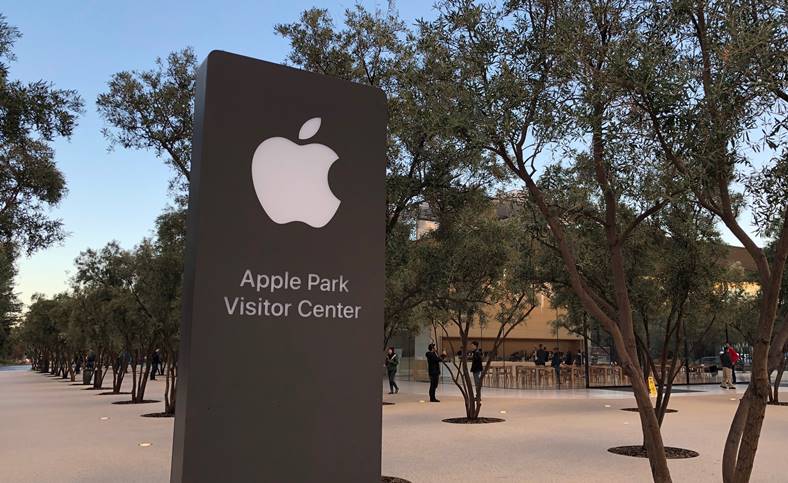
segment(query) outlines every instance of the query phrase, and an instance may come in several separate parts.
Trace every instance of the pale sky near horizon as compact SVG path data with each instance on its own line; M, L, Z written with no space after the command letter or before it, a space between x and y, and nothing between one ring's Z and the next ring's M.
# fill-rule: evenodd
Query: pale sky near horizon
M294 22L303 10L315 6L328 9L337 21L341 21L343 11L359 3L370 9L387 7L389 2L344 0L330 2L311 0L268 1L234 0L229 2L211 1L161 1L110 2L100 1L64 2L45 0L36 2L3 0L0 10L8 23L18 28L22 34L13 49L17 59L10 67L10 78L29 81L42 79L53 82L56 87L77 90L85 101L85 110L71 140L58 139L54 144L56 162L65 175L69 192L64 200L51 214L63 219L69 236L64 243L19 260L16 287L21 301L27 304L35 291L50 295L68 289L68 281L73 272L73 261L81 251L102 246L113 239L130 249L152 231L155 218L170 203L167 186L172 173L152 152L117 149L110 152L100 131L104 124L96 112L95 101L98 94L104 92L111 75L122 70L144 70L152 67L155 59L187 46L193 47L201 60L210 50L221 49L275 62L283 62L289 50L287 42L273 32L274 24ZM401 0L395 4L403 19L410 23L419 18L432 16L431 0ZM723 233L727 243L735 242L731 234Z

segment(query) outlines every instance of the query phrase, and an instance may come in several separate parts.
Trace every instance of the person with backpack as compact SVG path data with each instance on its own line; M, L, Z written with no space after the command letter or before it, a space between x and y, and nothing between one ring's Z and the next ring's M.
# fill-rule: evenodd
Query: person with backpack
M395 380L395 378L399 361L398 355L393 347L389 347L387 351L386 359L385 364L387 371L388 379L390 387L390 391L389 394L393 394L398 393L399 388Z

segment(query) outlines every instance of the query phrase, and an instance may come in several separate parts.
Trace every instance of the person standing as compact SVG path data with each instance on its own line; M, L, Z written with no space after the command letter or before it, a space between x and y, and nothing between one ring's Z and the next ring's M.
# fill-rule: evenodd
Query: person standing
M476 389L476 396L477 400L481 400L481 374L483 370L483 365L482 361L483 355L482 351L479 346L479 342L476 341L472 342L473 347L471 370L474 378L474 382Z
M577 366L581 366L583 363L583 354L579 349L575 357L575 365Z
M556 383L560 388L560 373L561 359L559 351L557 347L553 349L551 362L551 366L554 368L556 376Z
M545 366L545 365L547 358L547 354L542 344L539 344L539 346L536 353L536 365L539 366Z
M723 368L723 383L719 386L726 389L736 389L732 384L732 365L730 356L727 350L723 349L720 353L720 361Z
M161 363L161 359L159 349L156 349L151 357L151 368L150 379L156 381L155 377L158 372Z
M735 369L736 365L740 358L739 354L737 352L730 342L731 341L726 341L726 350L731 360L732 367L731 378L734 385L736 384L736 373Z
M440 365L442 361L443 357L438 355L436 344L432 343L428 345L428 352L425 354L428 362L428 373L430 381L429 394L430 402L441 402L434 396L438 385L441 372Z
M398 355L393 347L389 347L387 351L386 360L385 364L386 366L390 390L389 394L393 394L398 393L399 388L395 380L395 376L396 374L399 361Z

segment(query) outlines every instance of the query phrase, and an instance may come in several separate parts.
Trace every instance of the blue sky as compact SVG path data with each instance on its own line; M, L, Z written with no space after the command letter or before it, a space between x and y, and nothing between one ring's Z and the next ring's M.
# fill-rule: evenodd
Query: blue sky
M53 82L57 87L77 90L85 101L85 111L71 140L59 140L54 144L57 163L66 176L69 194L52 214L63 219L70 235L64 243L21 260L18 265L17 289L22 301L28 304L32 293L41 292L51 295L67 288L75 256L88 247L97 248L114 239L129 249L152 232L154 219L169 202L167 187L171 172L152 152L120 150L108 152L108 144L100 133L103 123L95 108L96 95L106 90L106 84L112 74L122 70L151 68L156 57L163 57L174 50L192 45L201 59L211 50L221 49L276 62L284 61L288 48L287 42L272 31L275 24L295 21L303 10L315 6L329 9L336 19L341 19L343 11L359 2L370 9L387 7L387 1L353 1L317 2L313 0L266 1L234 0L229 2L209 1L145 1L124 2L90 1L67 2L43 1L5 1L0 9L10 24L16 26L23 35L13 48L18 60L11 65L11 78L27 81L43 79ZM410 0L396 3L399 13L408 21L431 15L430 1Z
M0 8L10 24L19 28L23 36L13 48L18 60L11 65L11 78L27 81L43 79L53 82L57 87L78 90L85 102L85 111L72 138L55 142L56 161L66 176L69 192L65 200L52 213L63 219L70 237L62 244L20 260L17 284L20 299L27 304L35 291L51 295L67 288L75 256L88 247L97 248L115 239L128 249L152 232L154 219L169 202L167 186L171 171L150 152L121 150L107 151L108 144L100 133L103 123L95 109L96 96L104 91L111 75L122 70L138 70L151 68L156 57L164 57L171 51L192 45L200 58L216 48L276 62L284 61L288 51L287 42L272 32L275 24L295 21L303 10L315 6L329 9L335 19L341 19L343 11L359 3L371 9L388 7L386 1L353 1L317 2L313 0L266 1L234 0L229 2L209 1L160 1L140 0L132 2L85 1L71 2L43 0L6 2ZM431 0L400 0L396 8L407 22L432 15ZM732 243L734 238L725 232L725 239Z

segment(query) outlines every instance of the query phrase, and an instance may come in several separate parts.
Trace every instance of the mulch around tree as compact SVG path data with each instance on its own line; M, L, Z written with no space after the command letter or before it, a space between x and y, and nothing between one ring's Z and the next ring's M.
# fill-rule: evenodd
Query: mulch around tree
M132 393L128 392L113 392L109 391L111 392L103 392L96 395L102 396L107 395L129 395Z
M389 402L384 402L386 401L382 402L383 407L384 406L389 405L395 405L395 403Z
M102 388L89 387L84 389L85 390L89 390L93 391L100 390L106 390L106 388Z
M159 412L155 413L149 413L141 415L142 417L157 418L161 418L174 417L174 414L172 414L164 412Z
M412 483L408 480L402 479L402 478L387 476L382 476L381 479L381 483Z
M130 400L125 400L123 401L116 401L111 404L115 404L119 405L132 404L142 404L155 403L162 402L159 400L145 400L136 403Z
M621 408L622 411L636 412L640 412L638 408ZM669 408L665 410L665 413L676 413L679 411L674 409Z
M609 448L608 452L620 455L634 457L647 458L648 456L646 449L640 445L634 445L630 446L624 446ZM700 453L688 449L673 447L665 447L666 459L684 459L698 457Z
M788 406L788 402L771 402L766 404L776 406Z
M86 386L86 384L80 383L73 383L70 385L75 386Z
M466 417L461 417L459 418L451 418L443 419L442 421L447 423L460 424L480 424L495 423L504 422L505 420L500 418L480 417L474 419L470 419Z

